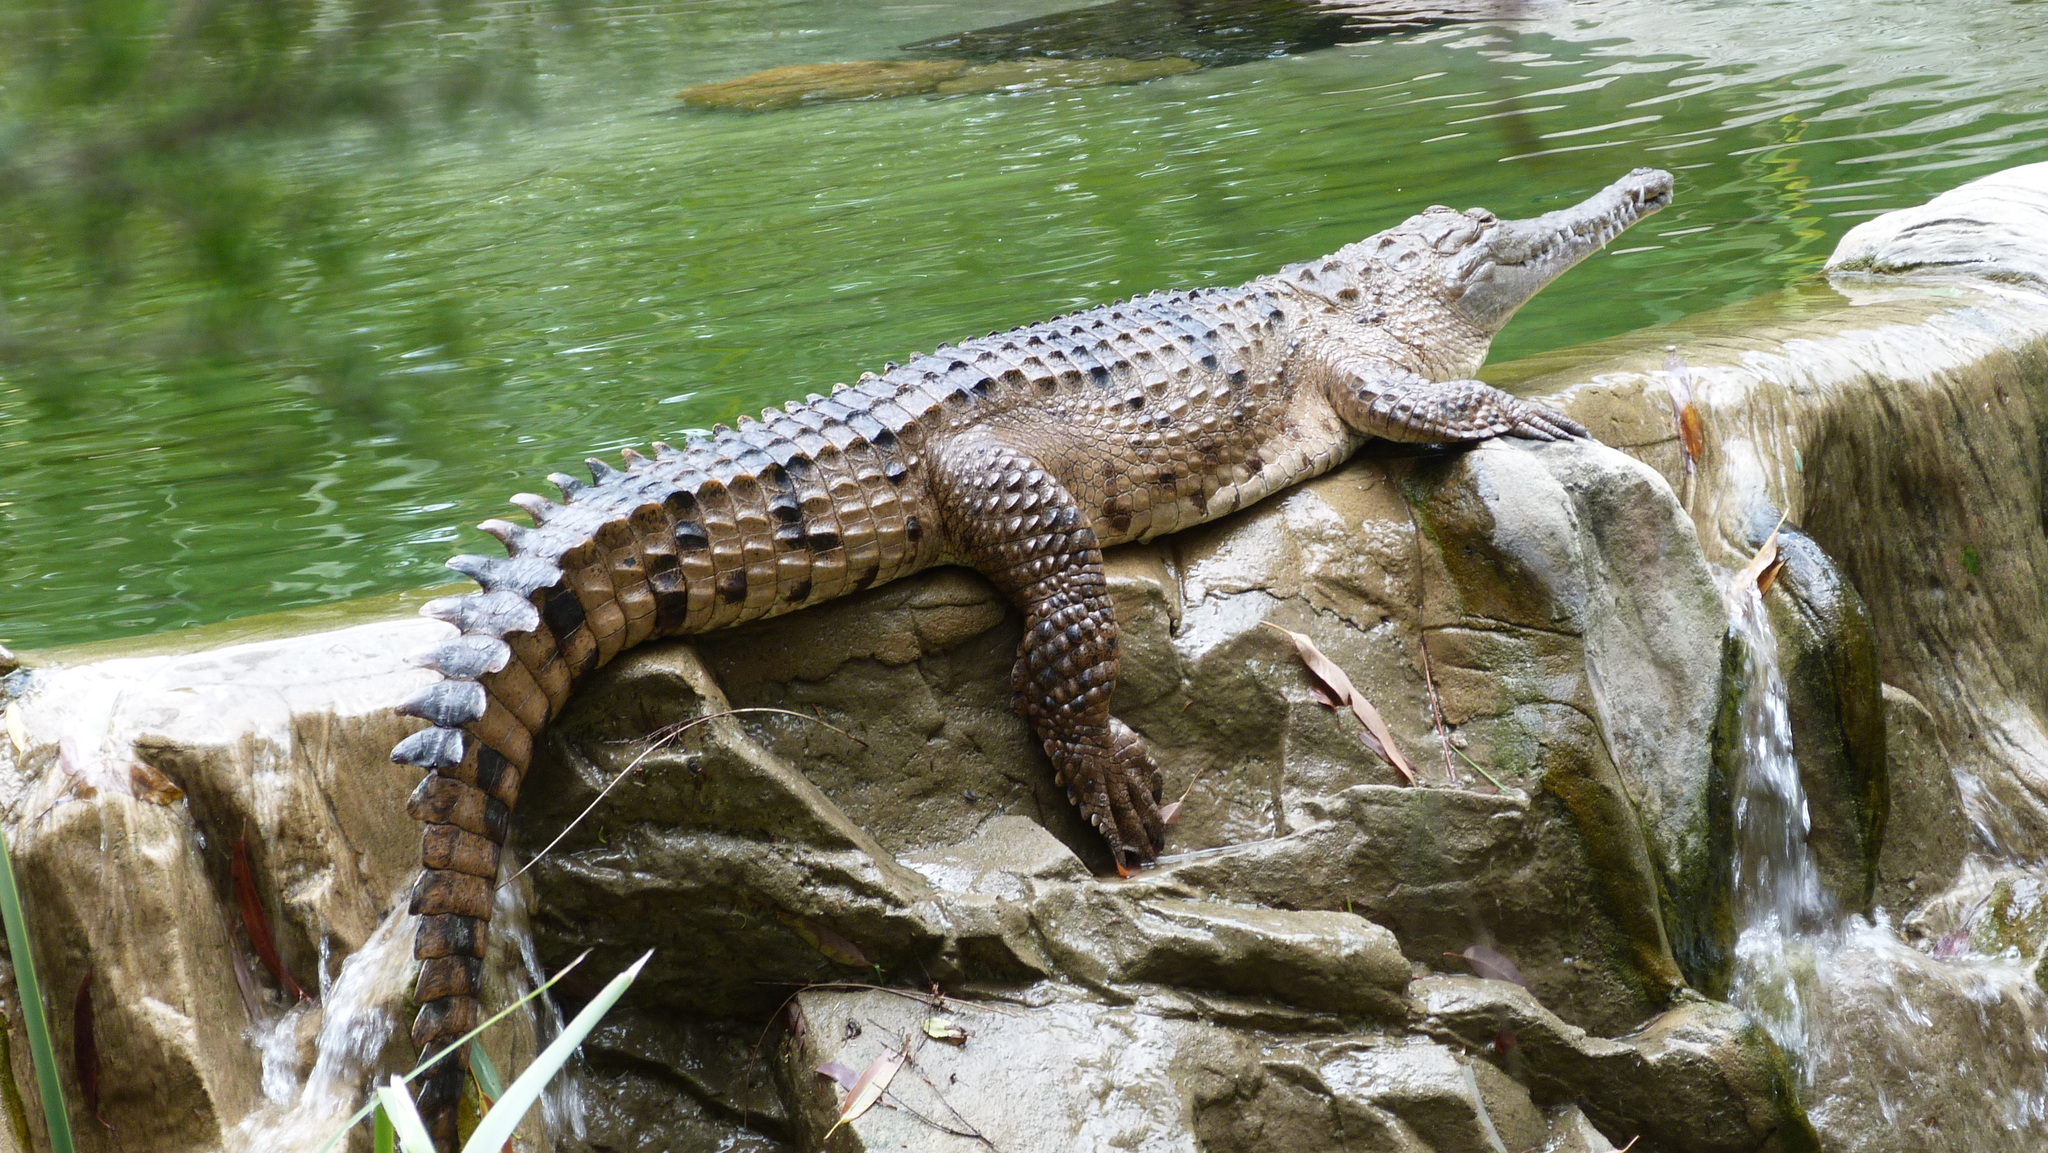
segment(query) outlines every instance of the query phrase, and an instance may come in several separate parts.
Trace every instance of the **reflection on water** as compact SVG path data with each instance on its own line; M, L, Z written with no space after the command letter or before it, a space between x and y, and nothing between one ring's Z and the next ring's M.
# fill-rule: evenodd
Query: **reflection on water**
M130 634L434 582L469 526L566 461L698 427L835 382L918 348L1159 286L1239 280L1337 247L1436 201L1524 214L1574 200L1641 162L1678 172L1679 202L1533 304L1495 346L1503 358L1638 327L1774 289L1815 269L1847 226L1988 171L2048 155L2048 5L1529 1L1518 17L1388 35L1132 85L830 105L752 116L677 108L676 89L781 65L894 57L900 45L1054 14L1059 0L868 7L815 0L673 0L617 9L548 2L395 5L367 0L88 1L0 5L0 527L0 641L25 648Z

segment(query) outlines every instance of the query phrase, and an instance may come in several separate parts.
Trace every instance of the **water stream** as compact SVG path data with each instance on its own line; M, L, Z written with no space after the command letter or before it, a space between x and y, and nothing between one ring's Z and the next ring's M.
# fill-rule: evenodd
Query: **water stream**
M393 896L391 910L361 947L344 959L332 982L322 973L322 996L250 1027L250 1042L262 1053L265 1104L246 1116L235 1131L229 1153L317 1153L359 1107L373 1082L410 1068L417 1056L405 1036L411 1017L412 944L418 920L407 911L409 885ZM491 927L493 946L485 978L486 1004L494 1008L516 1002L543 979L529 917L533 895L530 877L500 883ZM501 1077L509 1080L562 1028L561 1015L551 1000L543 995L484 1034ZM581 1088L573 1062L543 1093L537 1122L529 1116L519 1149L550 1149L560 1137L584 1135ZM516 863L507 852L505 874L516 871Z
M1794 1065L1808 1113L1832 1153L2036 1153L2048 1145L2048 997L2031 971L2035 958L1988 941L1973 948L1971 926L1985 902L1960 917L1961 928L1914 946L1882 909L1873 918L1838 911L1807 843L1812 818L1801 786L1778 647L1762 597L1751 586L1731 596L1731 627L1744 651L1746 690L1741 706L1741 761L1736 806L1735 903L1739 936L1731 999L1770 1033ZM1995 892L1996 878L2011 878L2019 863L1979 858L1956 888Z

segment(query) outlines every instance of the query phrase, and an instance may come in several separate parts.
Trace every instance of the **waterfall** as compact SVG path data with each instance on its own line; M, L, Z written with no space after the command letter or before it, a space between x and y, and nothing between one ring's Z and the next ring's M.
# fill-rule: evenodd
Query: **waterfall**
M244 1118L231 1137L230 1153L317 1153L365 1100L374 1080L407 1070L416 1057L405 1034L411 1015L412 944L418 920L407 911L410 883L392 897L391 909L362 946L346 958L331 983L322 965L320 1002L305 1002L250 1028L250 1041L261 1055L265 1103ZM499 883L492 924L493 945L485 979L485 1002L501 1005L517 1000L543 979L530 924L531 878L516 875ZM561 1017L546 995L508 1017L484 1036L498 1050L497 1066L508 1080L561 1030ZM520 1139L519 1150L555 1148L559 1138L584 1136L581 1089L573 1064L554 1079L542 1097L536 1145ZM501 878L517 870L508 850ZM309 1032L312 1040L309 1069L304 1051ZM530 1135L535 1123L530 1117L520 1133Z
M1740 642L1744 664L1744 693L1740 708L1739 780L1736 784L1736 849L1734 895L1738 932L1732 1000L1756 1018L1804 1076L1810 1072L1805 1061L1815 989L1815 949L1831 930L1835 912L1807 843L1812 821L1794 753L1787 689L1778 662L1778 646L1762 596L1754 582L1746 581L1732 594L1731 629Z
M1902 938L1883 909L1872 917L1838 911L1807 843L1812 818L1798 772L1787 692L1764 599L1751 584L1731 595L1730 626L1743 651L1744 672L1736 801L1735 911L1738 934L1731 1000L1767 1030L1793 1064L1807 1112L1829 1149L1849 1153L2035 1153L2048 1146L2048 997L2030 970L2035 959L2010 948L1979 952L1970 930L1975 913L1933 947L1917 948ZM1959 890L1986 889L2021 861L1981 860L1967 868Z

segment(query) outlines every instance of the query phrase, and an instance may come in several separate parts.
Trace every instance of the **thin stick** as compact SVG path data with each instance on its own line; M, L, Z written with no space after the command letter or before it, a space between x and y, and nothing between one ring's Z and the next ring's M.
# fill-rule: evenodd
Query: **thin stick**
M814 716L793 710L770 707L746 707L720 711L658 729L650 739L648 745L625 769L620 771L578 815L574 818L538 853L521 866L505 883L515 881L547 855L594 810L617 785L636 771L646 758L693 728L711 721L747 713L774 713L806 719L847 737L866 748L867 742Z
M1431 662L1427 647L1427 628L1423 618L1426 601L1425 578L1426 566L1423 554L1423 539L1420 534L1419 522L1410 508L1411 528L1417 551L1416 585L1417 591L1415 620L1419 650L1435 728L1438 736L1445 766L1447 780L1454 785L1461 784L1451 757L1452 752L1438 695L1434 682Z

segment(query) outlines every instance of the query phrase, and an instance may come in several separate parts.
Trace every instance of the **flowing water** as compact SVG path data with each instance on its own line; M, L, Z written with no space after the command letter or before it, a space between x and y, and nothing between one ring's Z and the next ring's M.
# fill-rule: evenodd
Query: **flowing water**
M2031 970L2035 959L1983 932L1981 900L1924 950L1906 941L1882 909L1872 918L1838 912L1806 843L1811 819L1800 779L1777 643L1762 596L1752 584L1731 594L1731 627L1744 654L1735 893L1738 939L1731 999L1773 1036L1795 1068L1810 1118L1831 1151L1842 1153L2036 1153L2048 1145L2048 996ZM2016 884L2010 864L1978 859L1957 891L2012 892ZM2027 915L2048 909L2037 888Z
M1501 359L1623 331L1749 297L1811 274L1848 226L1995 169L2048 156L2048 5L2004 2L1524 0L1493 20L1374 36L1282 35L1261 53L1215 52L1213 66L1144 84L843 103L748 115L680 107L675 90L772 66L906 56L899 46L1057 12L1060 0L852 4L821 0L665 0L621 7L505 0L438 5L24 1L0 14L0 530L0 642L31 648L143 633L438 582L446 555L487 543L467 528L552 470L799 395L924 347L1159 286L1240 280L1373 232L1434 201L1528 214L1577 198L1638 163L1676 170L1679 202L1534 303L1496 345Z

